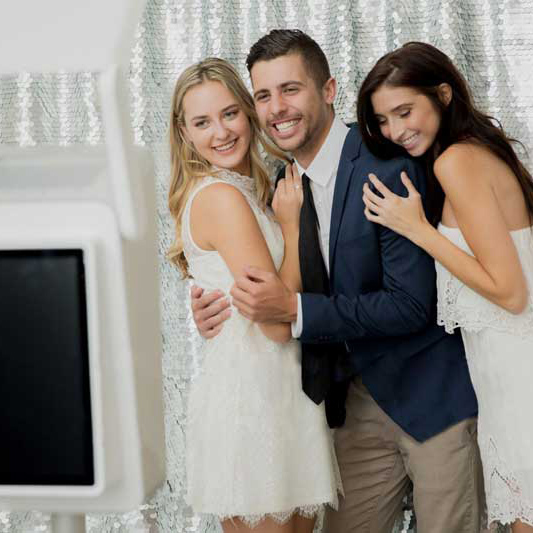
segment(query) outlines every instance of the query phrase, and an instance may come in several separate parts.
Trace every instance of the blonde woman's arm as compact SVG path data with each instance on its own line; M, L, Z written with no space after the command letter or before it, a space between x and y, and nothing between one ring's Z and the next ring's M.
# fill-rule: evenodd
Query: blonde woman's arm
M214 183L201 190L194 199L191 208L191 229L194 239L202 248L211 249L218 251L230 270L234 278L242 275L246 266L253 264L269 272L276 273L275 267L264 238L251 207L239 190L232 186L224 183ZM259 327L266 336L278 342L285 342L291 339L290 324L286 323L259 323Z

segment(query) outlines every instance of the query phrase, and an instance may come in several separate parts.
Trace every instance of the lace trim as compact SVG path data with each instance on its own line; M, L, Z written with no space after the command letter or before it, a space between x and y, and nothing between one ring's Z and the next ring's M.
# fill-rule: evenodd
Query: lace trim
M533 506L522 497L522 492L518 481L501 458L498 451L494 438L487 438L488 442L483 445L486 457L483 457L484 462L487 503L489 525L499 521L502 525L511 524L518 520L533 527Z
M526 337L533 334L533 302L530 301L525 311L519 315L514 315L479 296L479 300L470 307L463 305L458 305L457 301L460 290L465 289L470 290L448 273L444 283L440 282L441 288L444 284L444 290L439 292L439 299L437 307L437 322L440 326L444 326L446 332L451 334L455 328L462 328L467 331L478 332L485 328L489 328L522 337Z
M248 528L255 528L266 519L271 519L280 525L287 523L295 514L311 519L317 516L320 511L324 508L325 504L318 504L314 505L309 505L298 507L288 511L251 515L226 516L220 515L218 517L219 521L240 519Z
M221 179L230 183L237 185L239 189L240 189L255 197L257 192L256 183L254 179L248 176L241 175L237 172L215 166L213 166L215 171L212 177L215 179Z

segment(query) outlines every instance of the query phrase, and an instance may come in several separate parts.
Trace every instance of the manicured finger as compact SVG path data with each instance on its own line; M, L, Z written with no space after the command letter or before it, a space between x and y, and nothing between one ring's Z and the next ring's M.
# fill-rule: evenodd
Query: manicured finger
M383 202L385 200L373 192L367 182L363 186L364 197L365 196L373 203L377 205L381 205Z
M279 180L276 187L276 192L277 192L282 195L286 194L286 178L283 178Z
M278 204L278 189L276 188L272 199L272 203L271 205L274 212L278 211L277 210Z
M297 167L296 163L292 163L291 168L292 166L292 171L293 179L298 182L301 182L301 177Z
M224 323L228 319L230 318L231 314L231 307L207 319L202 322L202 330L210 330L215 328Z
M193 296L191 289L191 306L194 311L205 308L223 296L223 294L221 291L217 291L205 292L202 289L202 292L199 296L196 291L196 296Z
M200 297L203 293L205 291L201 288L195 285L192 285L190 291L190 295L192 299L196 299Z
M371 173L370 172L369 177L369 178L372 183L377 190L385 197L386 197L391 194L391 192L379 179L375 174Z
M199 327L205 328L204 323L229 309L231 304L228 298L224 298L217 301L213 303L209 306L199 310L193 311L193 316L196 323Z
M412 182L405 171L401 171L401 180L404 185L408 191L409 195L418 194L417 190L414 186Z
M298 171L296 164L295 163L291 166L293 166L293 184L296 191L303 197L302 180L302 179Z
M291 164L287 164L285 167L285 172L286 192L288 193L292 192L293 185L292 166Z
M224 324L220 324L220 325L205 332L203 332L202 336L207 339L211 339L218 335L222 329Z
M201 297L196 300L196 305L195 307L199 309L208 307L212 305L216 302L218 302L218 305L222 305L224 301L224 294L220 291L214 291L210 292L204 292Z
M363 196L363 201L365 205L365 207L369 209L372 213L377 214L381 214L380 207L373 203L365 196Z
M364 203L366 207L371 208L373 207L373 204L367 195L368 194L364 194L362 198Z
M367 208L365 208L364 213L366 218L370 221L378 223L380 222L378 216L371 213L371 211Z
M296 184L294 178L294 167L292 163L291 165L287 165L287 169L289 169L290 168L288 177L287 178L287 190L289 194L294 194L292 193L296 192L295 187Z
M292 180L293 176L293 165L294 164L290 163L285 166L285 178L291 180Z

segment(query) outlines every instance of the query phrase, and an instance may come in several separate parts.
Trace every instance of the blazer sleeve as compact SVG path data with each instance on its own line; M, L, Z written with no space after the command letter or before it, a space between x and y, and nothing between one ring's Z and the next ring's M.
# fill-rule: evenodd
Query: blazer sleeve
M301 293L303 328L300 340L307 343L321 343L342 342L364 338L386 337L407 335L424 329L434 316L436 277L433 259L409 240L382 226L376 225L378 244L376 257L365 257L366 261L370 260L381 266L382 276L381 286L378 290L357 294L351 297L341 294L326 296L321 294ZM406 191L400 179L401 170L405 170L421 195L425 197L425 176L419 165L408 159L398 159L396 164L386 166L386 172L380 175L380 171L375 172L390 190L405 197ZM353 264L352 269L358 269L358 264Z

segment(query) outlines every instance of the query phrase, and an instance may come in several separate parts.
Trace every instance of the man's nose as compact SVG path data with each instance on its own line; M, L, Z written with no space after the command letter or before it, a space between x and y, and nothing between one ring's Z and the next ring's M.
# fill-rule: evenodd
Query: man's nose
M269 110L271 114L275 115L279 115L285 111L287 107L282 95L272 95L270 99L270 106Z

